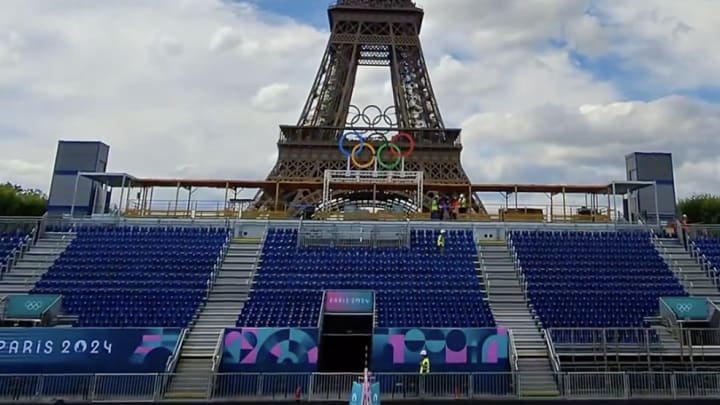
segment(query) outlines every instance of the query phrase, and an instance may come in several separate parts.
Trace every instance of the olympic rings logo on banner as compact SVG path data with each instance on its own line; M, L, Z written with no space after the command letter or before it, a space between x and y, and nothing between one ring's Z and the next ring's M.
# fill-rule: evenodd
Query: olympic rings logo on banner
M692 308L692 304L688 304L690 303L686 304L680 304L676 305L676 310L677 308L678 312L684 313L689 312Z
M384 134L376 132L366 136L364 136L357 132L346 132L339 138L338 147L343 156L350 159L353 165L359 169L367 169L373 167L377 162L377 165L387 170L394 170L401 164L403 160L411 156L415 148L415 140L410 134L403 132L399 132L388 141ZM345 143L350 135L357 137L359 141L349 152L345 147ZM371 157L364 163L359 160L360 155L366 147L370 151ZM403 152L400 146L395 143L403 137L409 144L409 148ZM371 143L372 139L380 137L381 143L377 148ZM389 151L393 160L389 161L383 158L383 152Z

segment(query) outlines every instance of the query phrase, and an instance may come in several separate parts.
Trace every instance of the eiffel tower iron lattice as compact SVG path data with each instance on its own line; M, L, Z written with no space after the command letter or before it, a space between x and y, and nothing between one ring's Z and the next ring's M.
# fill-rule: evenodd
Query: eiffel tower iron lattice
M470 181L461 164L460 129L450 129L445 127L432 86L419 37L425 13L410 0L338 0L328 10L331 33L321 64L297 124L293 126L282 126L278 146L278 159L267 179L273 181L322 181L325 170L345 170L351 167L351 159L342 153L343 148L358 161L392 161L399 156L398 151L414 146L413 150L402 159L402 170L424 172L426 184L470 185ZM373 105L362 108L350 105L359 66L386 66L389 70L395 105L384 108ZM323 191L321 186L314 189L280 190L277 196L268 191L257 194L256 205L270 209L279 201L283 208L289 209L321 203ZM373 193L374 198L388 206L394 201L417 201L416 191L411 188L405 191ZM369 191L333 190L332 197L338 201L365 200ZM425 189L422 201L426 211L437 191ZM388 165L367 167L363 164L363 169L386 170ZM482 209L478 199L473 206ZM364 139L358 147L358 137ZM398 206L410 206L401 202Z

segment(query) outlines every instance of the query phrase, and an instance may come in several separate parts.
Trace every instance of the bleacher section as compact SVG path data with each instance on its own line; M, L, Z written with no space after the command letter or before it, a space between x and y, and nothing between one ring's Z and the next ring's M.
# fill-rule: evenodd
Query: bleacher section
M528 296L537 314L546 328L621 328L644 327L644 317L658 314L658 299L663 296L679 296L688 295L653 246L649 234L638 232L561 232L523 231L511 233L510 238L527 284ZM554 341L561 342L569 338L561 331L553 335ZM636 338L636 334L618 335L619 340L632 340ZM573 341L577 342L578 336L572 336Z
M28 235L20 232L14 232L10 233L0 233L0 271L3 271L10 262L12 256L22 248L23 244L27 243L28 239Z
M80 316L77 326L117 327L144 326L185 327L191 322L207 293L213 273L222 256L223 249L230 239L227 229L211 228L88 227L77 230L77 237L36 285L32 292L42 294L60 294L64 296L63 305L67 314Z
M709 237L702 237L694 240L693 242L699 254L704 257L708 264L715 269L715 273L711 275L715 278L719 278L718 269L720 269L720 240Z
M255 279L254 289L237 322L238 326L264 327L281 326L313 326L317 324L321 308L322 289L355 289L376 291L378 327L483 327L496 325L475 272L476 250L471 231L448 231L445 254L439 254L436 244L438 231L412 231L409 248L379 248L375 249L348 247L298 248L296 229L270 229L264 245L262 262Z

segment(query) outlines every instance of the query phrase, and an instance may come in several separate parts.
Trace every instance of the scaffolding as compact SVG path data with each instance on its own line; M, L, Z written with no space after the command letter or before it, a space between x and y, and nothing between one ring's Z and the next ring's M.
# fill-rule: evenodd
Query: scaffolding
M414 204L417 210L421 212L423 205L424 172L415 171L375 171L353 170L326 170L323 179L323 191L321 207L325 208L330 206L333 193L333 185L366 185L368 190L372 189L372 201L375 206L377 203L378 186L387 185L392 185L396 187L401 187L405 186L409 190L414 189Z

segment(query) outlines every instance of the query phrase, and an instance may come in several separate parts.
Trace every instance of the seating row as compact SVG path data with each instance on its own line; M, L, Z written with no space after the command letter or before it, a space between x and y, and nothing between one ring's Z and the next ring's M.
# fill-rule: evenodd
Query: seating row
M186 327L192 320L206 296L214 268L230 237L227 230L219 228L161 228L139 227L89 227L78 229L74 240L36 284L32 293L63 294L66 313L80 317L76 325L102 327L153 326Z
M9 262L10 255L17 250L22 248L23 244L27 242L27 235L23 233L17 232L11 233L4 233L0 234L0 266L1 266Z
M439 252L436 245L437 231L411 231L410 248L342 248L338 247L298 248L297 233L293 230L274 229L269 232L266 238L259 267L248 302L238 318L237 326L272 326L289 322L290 326L317 322L321 311L322 291L326 289L375 290L377 322L378 326L439 327L473 327L494 325L494 320L481 290L475 267L477 253L471 231L447 232L445 255Z
M649 233L641 232L580 232L522 231L510 233L509 239L516 254L527 283L528 297L536 313L546 328L589 327L641 327L645 325L644 318L657 314L661 296L686 296L684 289L653 246Z

